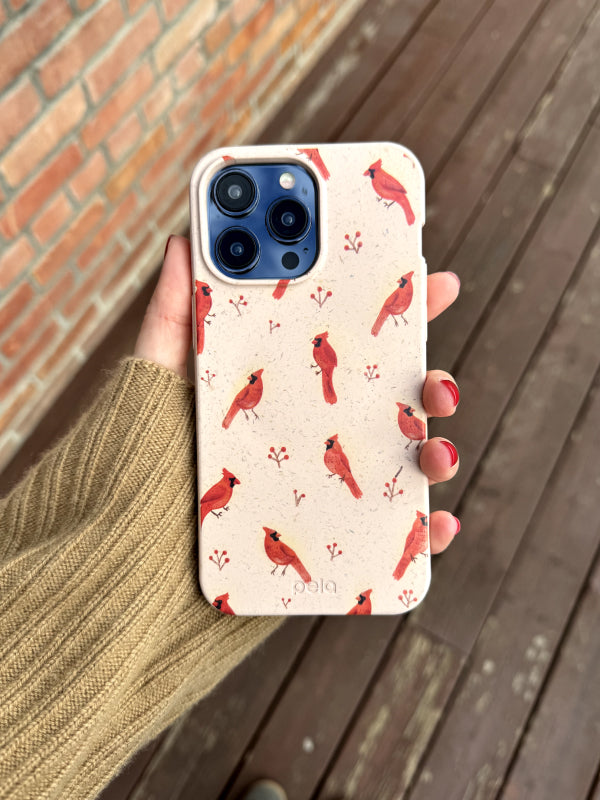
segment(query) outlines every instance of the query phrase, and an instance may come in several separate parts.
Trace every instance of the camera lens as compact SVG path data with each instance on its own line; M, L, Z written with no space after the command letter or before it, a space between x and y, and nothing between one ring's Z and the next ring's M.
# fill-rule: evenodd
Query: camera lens
M273 236L278 240L284 242L299 241L306 233L310 224L310 216L307 208L297 200L287 198L276 201L270 208L267 217L267 222Z
M259 248L257 239L249 230L241 228L229 228L222 233L216 243L216 253L218 261L229 271L239 273L249 270L256 264Z
M256 187L253 181L244 173L230 170L226 172L217 180L214 190L215 198L221 210L228 214L240 214L247 211L253 205L256 198Z

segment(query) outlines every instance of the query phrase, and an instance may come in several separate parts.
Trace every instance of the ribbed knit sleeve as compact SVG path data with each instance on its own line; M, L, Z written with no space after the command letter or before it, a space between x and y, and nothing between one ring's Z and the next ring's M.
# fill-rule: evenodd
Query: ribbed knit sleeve
M188 380L152 362L127 355L108 376L96 400L63 437L0 502L0 799L94 798L137 750L156 736L209 691L262 640L283 622L281 617L234 617L221 614L204 599L198 586L194 388Z

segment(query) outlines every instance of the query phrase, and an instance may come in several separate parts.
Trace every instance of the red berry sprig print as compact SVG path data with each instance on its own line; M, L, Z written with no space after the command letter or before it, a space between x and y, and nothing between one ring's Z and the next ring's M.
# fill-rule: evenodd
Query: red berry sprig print
M373 365L367 365L366 368L367 371L363 373L369 383L370 382L380 378L380 374L375 372L378 368L376 364Z
M402 470L402 465L392 480L391 482L385 482L386 491L384 491L383 496L389 499L390 502L392 502L393 498L399 496L403 494L403 489L396 489L397 480L398 476Z
M413 590L407 590L405 589L401 595L397 598L404 604L406 608L409 608L412 603L416 603L419 599L415 596L413 596Z
M323 287L319 286L317 288L318 296L313 293L312 292L310 296L319 306L320 309L328 298L332 296L332 291L328 290L324 293Z
M270 320L269 319L270 334L272 334L275 329L280 327L280 323L275 323L274 321Z
M202 376L200 378L201 381L206 383L209 386L211 386L211 382L214 377L216 377L216 373L210 373L210 369L206 369L208 370L205 370L206 377Z
M289 459L289 456L286 451L286 447L282 446L277 452L274 447L270 447L270 451L267 458L274 460L277 464L279 469L281 466L281 462Z
M230 558L225 556L227 556L227 551L223 550L220 555L217 549L215 549L213 555L209 556L209 560L216 564L220 572L226 564L230 562Z
M291 601L291 598L288 598L287 601L282 597L281 600L286 610L287 610L288 606Z
M240 295L238 300L236 301L230 298L229 303L233 305L236 309L238 315L242 316L240 309L240 306L247 306L247 300L245 300L243 295Z
M295 505L298 507L302 499L306 497L305 493L301 493L301 494L295 489L293 490Z
M327 550L329 551L330 555L330 560L332 560L342 554L343 551L341 549L336 552L337 544L336 542L332 542L334 543L330 545L327 545Z
M353 250L357 255L364 244L360 241L361 233L357 230L354 237L350 237L348 233L344 237L347 242L347 244L343 246L345 251Z

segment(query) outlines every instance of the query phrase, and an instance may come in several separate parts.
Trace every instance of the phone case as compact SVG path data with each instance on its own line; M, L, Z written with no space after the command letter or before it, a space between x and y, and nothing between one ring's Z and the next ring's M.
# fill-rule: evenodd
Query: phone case
M426 436L426 417L421 398L425 375L426 317L426 267L421 251L421 229L425 219L424 174L413 153L393 142L250 146L213 150L197 163L190 183L191 245L193 264L199 520L199 578L204 595L220 612L241 615L338 614L400 614L421 603L430 583L428 481L419 468L419 449ZM313 173L319 192L320 253L312 271L293 281L230 280L215 268L207 251L207 204L210 179L227 164L297 161Z

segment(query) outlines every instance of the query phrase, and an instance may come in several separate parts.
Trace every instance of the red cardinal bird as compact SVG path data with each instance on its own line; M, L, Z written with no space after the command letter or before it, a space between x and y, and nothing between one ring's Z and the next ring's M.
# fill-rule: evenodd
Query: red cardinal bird
M337 359L336 352L328 341L328 331L317 335L312 341L314 346L313 353L313 357L316 363L313 367L320 367L320 372L322 379L322 388L325 401L330 404L335 404L338 400L333 385L332 377L334 368L337 366Z
M225 511L232 495L234 485L241 483L231 472L224 468L221 480L211 487L201 498L201 524L208 513L213 512L218 517L221 515L216 510L223 508Z
M215 598L212 604L213 606L223 613L233 615L235 615L235 613L231 607L228 602L229 598L229 593L225 593Z
M362 174L371 178L373 187L379 199L382 198L390 202L384 204L387 208L396 201L401 206L405 214L408 225L412 225L415 221L415 216L410 205L405 188L396 179L381 168L382 160L378 159Z
M396 326L398 326L396 318L397 314L401 316L405 324L409 324L403 315L409 307L412 301L413 293L412 277L414 274L414 270L402 276L398 283L398 287L386 300L372 328L371 332L373 336L377 336L388 316L392 316Z
M215 316L209 314L212 304L212 299L210 295L212 290L207 283L195 280L196 292L195 296L196 310L197 347L197 354L203 353L204 343L204 323L210 324L210 320L207 319L207 316Z
M357 603L346 615L372 615L372 609L370 597L372 590L368 589L357 596Z
M272 294L273 298L278 300L282 298L286 290L289 283L289 279L280 279L275 289Z
M338 435L336 434L325 441L326 449L324 457L324 461L326 466L331 473L340 477L341 481L346 483L352 494L356 498L362 497L362 492L358 486L352 475L349 462L338 441Z
M397 580L403 576L411 561L416 562L416 557L420 554L426 554L429 545L428 524L428 516L417 510L415 520L407 538L402 556L392 576Z
M274 574L278 566L283 566L282 575L284 575L288 566L292 566L298 573L300 577L305 583L309 583L311 579L310 575L307 571L294 551L280 540L280 534L275 530L267 527L263 527L265 534L264 545L266 553L269 558L275 565L270 574Z
M222 423L222 427L227 429L240 409L244 412L246 419L248 419L247 411L251 410L255 418L259 418L254 409L261 399L263 391L263 384L261 376L263 372L263 368L252 372L248 379L249 384L239 391L234 400Z
M415 409L408 405L397 403L399 409L398 416L398 424L403 435L410 440L404 449L408 449L412 441L420 442L426 438L426 427L424 422L414 415Z
M299 149L299 153L306 155L309 160L314 163L315 166L325 180L330 179L330 174L321 157L317 148L303 148Z

